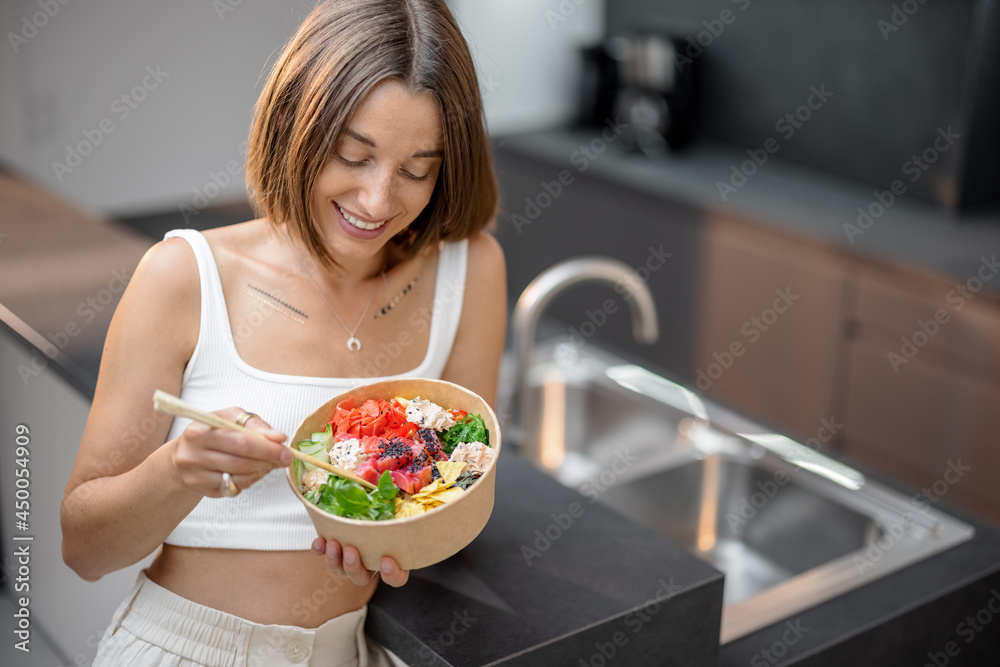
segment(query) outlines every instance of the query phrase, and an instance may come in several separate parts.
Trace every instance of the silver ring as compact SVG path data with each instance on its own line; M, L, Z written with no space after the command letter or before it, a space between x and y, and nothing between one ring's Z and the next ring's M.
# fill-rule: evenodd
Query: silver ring
M260 417L255 413L244 411L235 421L236 424L244 428L248 420L254 417Z
M220 485L220 493L225 497L234 497L240 494L242 490L235 483L230 473L226 472L222 472L222 479Z

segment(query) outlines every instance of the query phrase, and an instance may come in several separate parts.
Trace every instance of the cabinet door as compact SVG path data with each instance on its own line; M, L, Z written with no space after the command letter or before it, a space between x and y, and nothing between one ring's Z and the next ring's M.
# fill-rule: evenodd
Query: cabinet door
M1000 438L997 434L1000 410L1000 304L995 297L984 292L973 293L964 282L881 266L864 266L858 273L856 327L857 337L851 349L846 398L845 454L928 493L931 500L939 497L1000 522L1000 488L995 484L1000 465Z
M842 331L847 263L842 256L817 243L756 228L752 223L712 216L707 222L701 264L697 330L692 374L699 390L747 415L780 430L804 439L816 436L824 419L839 423L840 416L834 414L835 385L838 380L838 361L843 345Z
M1000 387L1000 301L992 295L974 289L983 285L976 275L968 281L952 280L882 266L865 266L858 272L857 329L861 338L880 333L889 334L893 339L889 350L899 355L897 366L906 365L910 358L918 358L925 362L951 367Z
M880 338L873 334L853 345L846 412L845 452L849 457L886 472L918 489L926 489L927 498L964 506L1000 523L1000 486L996 484L1000 463L997 429L1000 406L1000 388L949 366L937 363L930 357L915 358L895 371L886 357L897 341L890 337Z

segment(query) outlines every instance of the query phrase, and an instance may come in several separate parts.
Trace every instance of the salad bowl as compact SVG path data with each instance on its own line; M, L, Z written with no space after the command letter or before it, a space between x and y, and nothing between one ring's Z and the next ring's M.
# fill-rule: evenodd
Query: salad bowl
M461 496L416 516L376 521L346 518L327 512L307 500L301 491L301 467L294 462L286 470L286 477L293 492L303 504L319 536L357 547L364 565L369 570L378 570L381 557L385 555L393 557L402 569L418 569L445 560L469 544L481 531L490 517L494 503L496 463L501 445L501 433L495 413L486 401L473 392L448 381L420 378L404 378L365 384L334 396L304 419L289 442L290 448L309 438L313 432L321 432L333 418L337 404L350 397L359 405L368 399L388 400L398 396L409 399L417 397L431 401L447 409L460 410L480 415L489 433L490 444L494 452L493 458L482 474Z

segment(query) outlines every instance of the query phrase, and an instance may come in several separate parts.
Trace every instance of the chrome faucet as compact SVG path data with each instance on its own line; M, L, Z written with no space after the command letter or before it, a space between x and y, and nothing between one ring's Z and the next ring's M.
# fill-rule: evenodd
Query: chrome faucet
M646 283L636 278L633 269L619 260L605 257L580 257L555 264L538 275L525 289L516 303L512 318L512 343L514 358L514 380L508 406L508 425L513 426L516 439L521 440L524 434L523 420L528 411L527 371L531 361L537 326L542 312L555 297L567 288L583 282L597 281L614 285L617 290L624 290L628 297L632 318L634 341L651 345L659 339L658 320L654 301Z

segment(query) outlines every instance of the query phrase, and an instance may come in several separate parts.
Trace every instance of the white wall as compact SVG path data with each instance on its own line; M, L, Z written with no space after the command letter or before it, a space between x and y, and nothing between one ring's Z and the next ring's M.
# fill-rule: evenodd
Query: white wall
M23 162L24 146L20 129L22 122L22 106L20 97L21 89L20 80L21 72L17 66L18 60L6 36L11 32L18 32L17 22L20 15L18 3L10 2L0 2L0 35L5 36L0 44L0 161L13 165L19 165Z
M5 10L2 77L4 98L19 98L21 118L6 113L15 102L5 99L1 148L6 160L91 210L125 214L174 208L195 198L192 190L210 183L210 173L225 170L228 160L239 159L238 149L246 134L267 60L280 48L313 3L306 0L259 1L247 0L172 0L168 2L135 2L131 0L20 0ZM215 200L220 203L243 197L242 172ZM75 168L67 159L67 145L74 146L96 144ZM31 37L15 51L7 34L13 21L13 31ZM70 173L55 174L54 161L70 165ZM39 1L58 8L50 18L44 14ZM135 90L135 98L131 109L120 97ZM25 29L25 18L41 27Z
M479 0L450 0L449 4L461 25L475 57L486 104L487 119L492 133L497 134L542 128L566 122L574 117L579 73L578 46L596 42L603 34L604 0L506 0L502 2Z
M240 172L211 202L226 203L244 198L241 146L267 66L315 0L172 0L168 2L136 2L132 0L15 0L0 3L0 158L90 210L115 216L172 210L195 199L195 189L215 193L210 174L224 172L231 159L240 163ZM510 132L555 124L573 117L578 44L591 41L601 33L604 0L452 0L451 4L472 45L487 101L487 117L492 132ZM8 33L19 34L27 40L13 45ZM66 147L89 153L76 159ZM134 91L143 100L122 101ZM150 70L164 73L157 79L149 74Z

